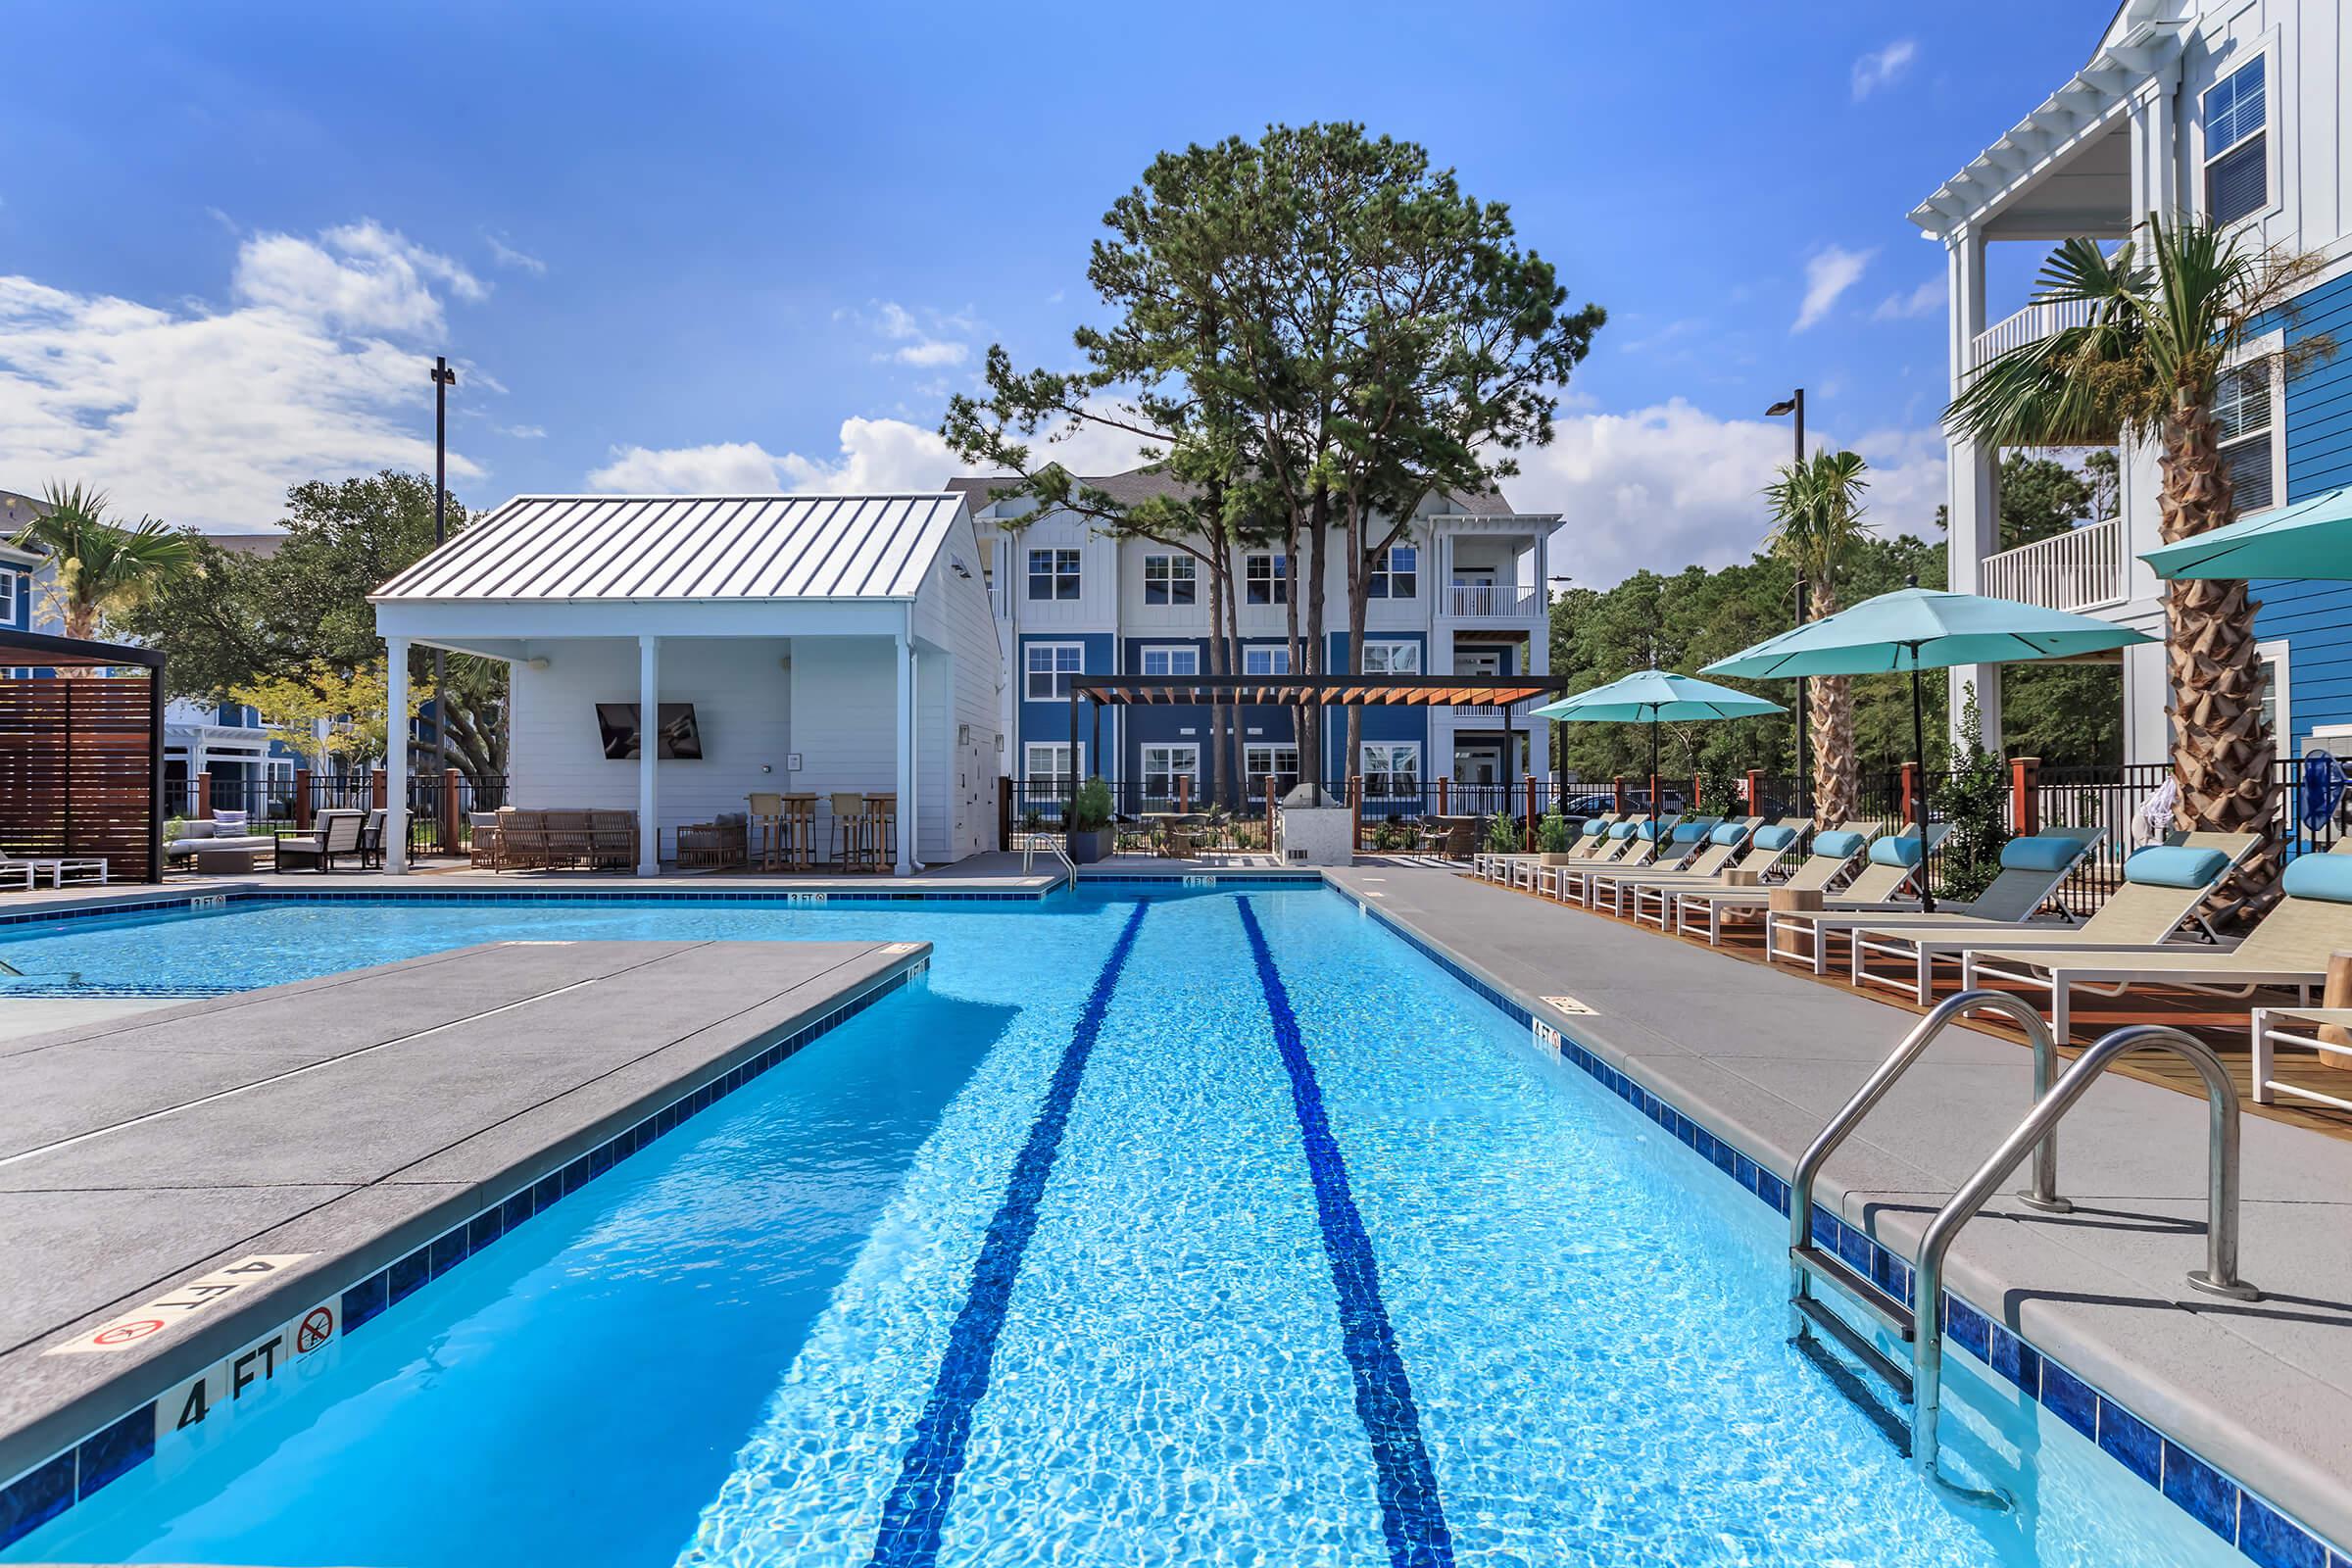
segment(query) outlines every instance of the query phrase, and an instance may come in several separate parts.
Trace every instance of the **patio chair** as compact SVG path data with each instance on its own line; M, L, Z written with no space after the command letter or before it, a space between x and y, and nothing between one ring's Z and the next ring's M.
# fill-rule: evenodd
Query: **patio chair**
M1875 983L1902 989L1903 981L1868 971L1867 956L1874 953L1915 959L1914 997L1924 1006L1932 1000L1934 967L1938 960L1956 961L1974 949L2049 952L2152 947L2168 942L2187 922L2260 840L2254 833L2201 833L2174 834L2175 843L2144 848L2126 859L2123 884L2081 925L2040 923L2012 927L1997 921L1971 921L1962 916L1930 922L1909 916L1890 926L1870 926L1853 932L1854 984ZM2208 929L2207 942L2219 942Z
M1654 824L1646 817L1633 823L1635 850L1617 861L1561 867L1562 874L1554 880L1555 898L1594 909L1603 888L1623 877L1682 867L1709 847L1708 835L1722 823L1717 818L1697 818L1672 823L1661 821Z
M1963 983L1972 988L1986 976L2049 996L2048 1013L2054 1037L2063 1045L2071 1038L2071 999L2076 990L2116 998L2134 988L2158 988L2243 999L2265 986L2293 988L2307 1006L2312 989L2323 986L2330 955L2352 949L2352 839L2327 854L2305 854L2289 863L2279 886L2284 896L2242 941L2228 952L2172 945L2041 955L2025 948L1969 951L1963 957Z
M275 869L282 874L307 861L322 873L332 870L335 857L359 857L368 813L357 810L330 810L319 813L312 835L280 837L275 850Z
M543 869L548 863L546 813L542 810L505 808L498 812L499 858L500 869Z
M1869 912L1884 913L1908 906L1903 900L1926 870L1928 860L1951 832L1949 823L1931 824L1924 835L1915 827L1872 839L1853 880L1834 895L1825 895L1823 910L1772 910L1768 894L1757 901L1766 906L1766 956L1769 962L1785 957L1809 959L1817 974L1826 974L1826 941L1815 932L1816 921L1842 913ZM1806 953L1782 945L1782 937L1802 931L1811 944Z
M633 809L597 809L589 812L589 862L594 869L630 871L638 862L638 815Z
M2275 1103L2279 1094L2340 1110L2352 1110L2352 1100L2276 1078L2277 1050L2281 1046L2310 1052L2339 1067L2352 1067L2352 1048L2338 1042L2352 1030L2352 1008L2302 1007L2284 1008L2255 1008L2251 1014L2252 1097L2257 1103ZM2337 1038L2328 1038L2329 1029L2337 1032Z
M1752 826L1744 848L1735 860L1702 877L1694 873L1667 874L1637 880L1633 885L1633 913L1639 923L1656 923L1662 931L1671 925L1676 897L1680 892L1757 886L1798 851L1811 819L1803 817L1787 817L1776 823Z
M1778 888L1822 894L1853 871L1867 850L1876 824L1869 819L1853 819L1816 835L1810 852ZM1709 946L1720 946L1724 912L1731 909L1759 910L1768 908L1772 887L1673 888L1674 925L1677 934L1690 935L1703 909Z
M592 864L594 854L593 812L587 809L552 808L545 812L545 841L544 863L549 866L578 867Z
M23 891L31 891L34 886L35 861L0 857L0 886L15 881Z
M1572 903L1567 887L1569 878L1596 866L1629 863L1637 854L1646 858L1648 845L1639 836L1642 820L1623 816L1590 838L1590 853L1577 853L1587 840L1571 847L1571 860L1565 864L1538 867L1534 887L1537 894Z
M1999 852L2000 872L1977 899L1944 903L1932 912L1889 903L1886 910L1826 912L1811 916L1817 973L1826 973L1827 952L1832 937L1844 934L1851 955L1856 984L1871 978L1866 960L1871 953L1916 956L1915 948L1902 937L1913 931L1982 931L2022 926L2039 911L2104 836L2103 828L2063 827L2009 841ZM2071 924L2072 916L2061 910L2061 918ZM1920 983L1924 993L1928 978L1923 972Z
M469 865L473 868L487 868L495 872L501 867L500 818L498 812L473 812L468 814L468 850Z
M1589 906L1596 906L1601 893L1607 893L1611 914L1622 917L1627 911L1627 897L1640 887L1683 880L1711 881L1744 849L1758 824L1752 817L1717 821L1688 841L1692 846L1681 862L1616 874L1601 872L1587 880L1585 891ZM1682 826L1699 826L1705 819ZM1680 826L1675 837L1684 839Z

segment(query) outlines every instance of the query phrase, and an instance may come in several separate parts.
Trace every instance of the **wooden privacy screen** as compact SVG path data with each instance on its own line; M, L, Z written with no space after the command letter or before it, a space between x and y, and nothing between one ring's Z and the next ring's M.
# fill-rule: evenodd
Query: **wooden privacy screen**
M150 819L154 789L149 675L102 677L0 678L0 853L33 857L104 857L114 881L152 881Z

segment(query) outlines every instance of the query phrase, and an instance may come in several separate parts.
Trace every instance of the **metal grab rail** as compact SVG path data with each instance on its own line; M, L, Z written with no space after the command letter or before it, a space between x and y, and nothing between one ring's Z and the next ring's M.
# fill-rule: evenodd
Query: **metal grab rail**
M1790 1182L1791 1306L1793 1332L1803 1335L1807 1320L1795 1303L1809 1295L1809 1270L1793 1256L1810 1250L1812 1196L1821 1169L1858 1124L1878 1104L1936 1038L1965 1014L1982 1009L2004 1013L2025 1030L2033 1046L2035 1102L2048 1093L2056 1073L2056 1050L2051 1031L2039 1012L2015 994L1977 988L1957 994L1930 1010L1826 1125L1795 1163ZM2044 1211L2067 1212L2073 1205L2057 1193L2057 1152L2055 1136L2044 1137L2036 1151L2032 1188L2020 1198Z
M1960 1229L1981 1210L2033 1148L2049 1140L2061 1118L2116 1059L2149 1045L2170 1049L2189 1062L2202 1079L2209 1102L2209 1171L2207 1267L2186 1275L2192 1288L2240 1300L2260 1299L2260 1293L2237 1276L2239 1182L2239 1100L2226 1068L2208 1046L2178 1028L2137 1024L2113 1031L2087 1050L1936 1216L1923 1237L1914 1272L1917 1330L1913 1343L1913 1454L1924 1473L1936 1475L1942 1339L1940 1305L1944 1260Z

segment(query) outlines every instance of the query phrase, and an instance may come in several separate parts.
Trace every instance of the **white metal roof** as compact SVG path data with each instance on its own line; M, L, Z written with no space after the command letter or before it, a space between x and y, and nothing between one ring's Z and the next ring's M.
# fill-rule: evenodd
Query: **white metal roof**
M512 500L390 580L369 597L377 601L687 601L698 600L912 599L962 507L954 494L860 496L525 496Z

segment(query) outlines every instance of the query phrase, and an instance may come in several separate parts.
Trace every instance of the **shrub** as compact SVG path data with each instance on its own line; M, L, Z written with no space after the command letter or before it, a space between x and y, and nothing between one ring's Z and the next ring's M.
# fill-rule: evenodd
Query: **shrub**
M1079 831L1092 831L1108 827L1112 822L1113 808L1111 793L1107 781L1098 776L1089 778L1079 786L1072 806L1073 827Z
M1538 825L1538 842L1543 853L1554 855L1564 854L1573 842L1567 819L1556 810L1543 816Z
M1522 847L1522 838L1517 821L1507 812L1498 812L1490 820L1487 847L1490 853L1505 854L1518 853Z
M1966 685L1960 727L1961 746L1954 769L1930 806L1952 826L1940 856L1940 894L1956 901L1975 899L1999 875L1999 853L2010 837L2005 820L2007 787L2001 759L1984 748L1975 687Z

